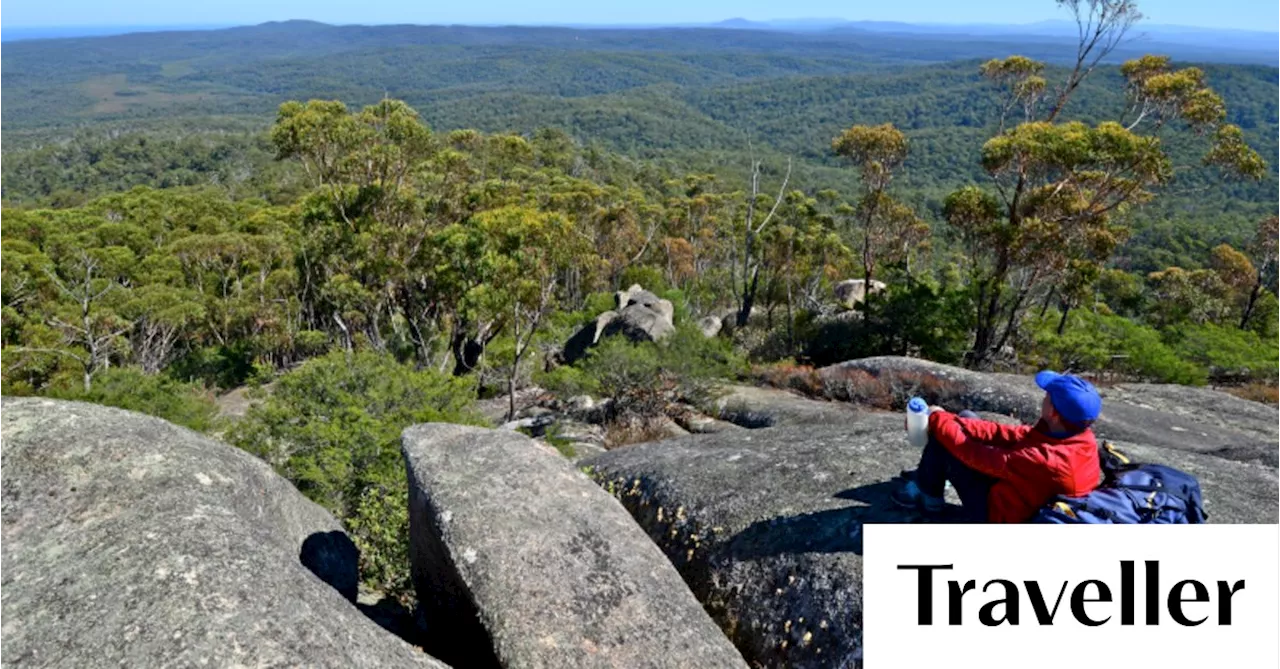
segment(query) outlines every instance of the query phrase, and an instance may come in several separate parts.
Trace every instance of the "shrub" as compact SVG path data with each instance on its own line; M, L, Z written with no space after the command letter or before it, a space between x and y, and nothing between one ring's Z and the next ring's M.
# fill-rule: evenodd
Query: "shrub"
M193 349L170 364L169 373L175 377L183 380L199 382L219 388L230 389L246 385L250 379L261 376L264 371L255 365L253 348L248 341L240 341L228 346L212 346Z
M764 384L778 388L794 390L808 396L818 397L824 395L824 383L821 377L812 366L786 363L779 363L757 368L753 372L756 379Z
M1061 336L1055 332L1060 315L1052 311L1043 318L1031 318L1027 324L1031 331L1031 343L1027 361L1036 367L1077 372L1093 372L1111 369L1139 379L1158 382L1197 385L1205 383L1206 373L1194 363L1184 359L1164 342L1156 330L1120 316L1094 313L1087 310L1079 310L1069 315L1068 324ZM1116 365L1112 366L1112 356L1119 356Z
M1278 351L1275 339L1265 341L1252 331L1209 323L1201 325L1184 325L1173 328L1166 333L1165 340L1179 356L1199 366L1214 382L1232 382L1251 380L1275 379L1278 371Z
M371 484L363 489L354 508L343 521L346 529L353 536L360 551L360 576L367 586L400 600L402 604L409 604L413 586L409 569L408 534L408 496L407 485L402 471L400 477Z
M539 386L551 391L562 397L571 397L577 395L598 395L600 391L600 384L598 380L579 367L563 365L547 371L536 372L533 376L533 382Z
M1275 385L1265 383L1255 382L1236 387L1225 388L1226 392L1244 399L1274 406L1280 404L1280 389Z
M968 404L963 400L968 390L966 384L923 372L899 371L886 371L877 375L858 369L839 367L826 370L822 373L825 397L834 400L851 402L886 410L902 411L911 397L921 397L931 404L954 406Z
M891 285L885 292L873 295L868 303L858 305L859 313L845 316L837 320L816 321L801 327L799 335L804 342L805 361L817 366L825 366L848 360L885 355L910 355L948 364L959 362L968 346L969 335L968 318L970 307L967 297L962 291L921 282L910 282L906 285Z
M196 384L186 383L161 375L147 375L138 367L115 367L94 374L91 391L86 392L78 379L65 386L56 386L49 389L47 395L55 398L90 402L148 414L202 432L210 431L216 423L217 407L208 391Z
M307 496L332 512L343 522L361 552L361 575L366 583L407 601L410 592L408 584L406 482L399 446L400 433L409 425L426 422L482 423L482 419L470 410L475 391L470 382L430 370L421 371L400 363L388 354L335 352L310 361L280 377L271 395L261 404L253 407L229 433L230 442L268 461Z
M582 375L591 380L579 386L583 392L589 383L604 398L612 400L611 411L615 420L625 416L653 417L664 414L671 403L678 401L700 405L713 399L718 385L724 380L745 373L745 363L726 340L704 337L696 326L685 321L663 342L632 343L621 335L607 338L594 347L578 365ZM572 378L568 372L564 378Z

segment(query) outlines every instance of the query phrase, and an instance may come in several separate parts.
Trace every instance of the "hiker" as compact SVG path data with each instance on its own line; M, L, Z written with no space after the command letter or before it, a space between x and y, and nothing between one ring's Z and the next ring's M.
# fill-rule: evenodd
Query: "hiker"
M933 513L942 511L944 484L949 480L960 498L966 519L975 522L1018 523L1028 521L1039 509L1057 495L1079 496L1087 494L1099 485L1101 475L1096 441L1091 426L1101 411L1101 398L1090 382L1073 375L1042 371L1035 376L1036 383L1045 393L1038 422L1033 426L1008 426L984 420L968 410L956 415L937 407L930 407L928 440L914 478L890 496L897 505Z

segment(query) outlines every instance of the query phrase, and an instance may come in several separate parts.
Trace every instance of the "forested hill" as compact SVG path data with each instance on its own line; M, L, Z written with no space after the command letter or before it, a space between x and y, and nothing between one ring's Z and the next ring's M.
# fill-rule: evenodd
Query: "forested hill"
M891 123L904 130L913 147L898 184L907 200L936 217L946 194L961 184L983 180L977 151L994 130L997 95L979 79L979 63L1015 52L1050 62L1050 81L1065 75L1051 69L1075 48L1051 37L984 37L849 32L804 34L753 30L697 29L609 30L403 26L363 27L287 22L224 30L133 34L111 37L7 42L3 64L4 197L11 204L43 204L73 201L138 185L158 186L219 184L246 196L292 197L262 133L284 100L338 99L357 107L389 96L405 100L437 131L466 128L528 135L543 127L563 128L581 143L682 170L710 171L741 184L752 154L764 160L766 175L779 180L788 158L795 160L791 185L810 191L852 188L850 175L830 149L831 139L849 125ZM1280 198L1273 175L1258 183L1225 182L1208 169L1181 171L1166 194L1136 216L1181 228L1161 231L1162 244L1186 245L1184 229L1196 229L1197 244L1237 239ZM1273 167L1277 162L1277 69L1258 65L1205 64L1206 79L1227 102L1228 118ZM1122 79L1115 65L1106 65L1073 101L1067 115L1092 121L1116 117L1124 103ZM1213 59L1214 55L1194 47L1134 41L1115 51L1111 63L1168 45L1175 59ZM1183 133L1167 136L1181 165L1196 165L1205 145Z
M287 98L338 97L352 103L368 103L389 94L422 107L426 97L449 102L489 91L518 92L561 97L597 96L662 84L703 87L796 76L844 75L914 65L996 57L1017 53L1053 64L1074 53L1066 40L1042 36L967 37L962 35L923 35L846 31L811 34L723 29L581 30L562 28L497 28L425 26L332 26L311 22L296 21L211 31L141 33L108 37L7 42L3 64L4 126L10 131L164 114L262 114ZM1187 62L1274 63L1276 55L1133 40L1114 51L1113 63L1153 51Z

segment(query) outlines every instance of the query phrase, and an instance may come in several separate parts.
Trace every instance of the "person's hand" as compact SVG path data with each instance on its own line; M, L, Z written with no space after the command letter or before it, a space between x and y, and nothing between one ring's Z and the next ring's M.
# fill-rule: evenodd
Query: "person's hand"
M940 406L934 405L929 407L929 414L936 412L944 412L947 410Z

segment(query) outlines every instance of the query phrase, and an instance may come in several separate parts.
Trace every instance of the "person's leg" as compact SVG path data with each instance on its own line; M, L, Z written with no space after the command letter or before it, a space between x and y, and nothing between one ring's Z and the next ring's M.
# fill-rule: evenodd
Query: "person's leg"
M988 496L995 479L969 468L953 456L949 464L947 477L961 501L965 517L974 522L985 522L988 517Z
M988 515L988 496L995 479L970 468L941 447L946 456L946 477L951 483L961 501L966 517L977 522L986 522ZM973 411L962 411L957 415L962 418L980 418Z
M936 439L930 437L922 451L920 461L915 471L913 480L909 480L900 488L892 493L890 497L895 504L908 508L922 508L928 512L941 512L945 505L943 498L946 480L954 458Z
M921 492L932 497L942 497L945 485L954 457L934 438L930 437L922 452L920 461L915 473L915 483Z
M969 468L953 455L939 442L931 437L924 448L914 481L908 481L904 487L891 496L894 502L907 507L923 507L929 511L940 511L944 505L942 499L946 482L950 481L961 501L965 516L975 522L984 522L987 517L987 496L994 479ZM964 411L957 415L964 418L978 418L972 411Z

